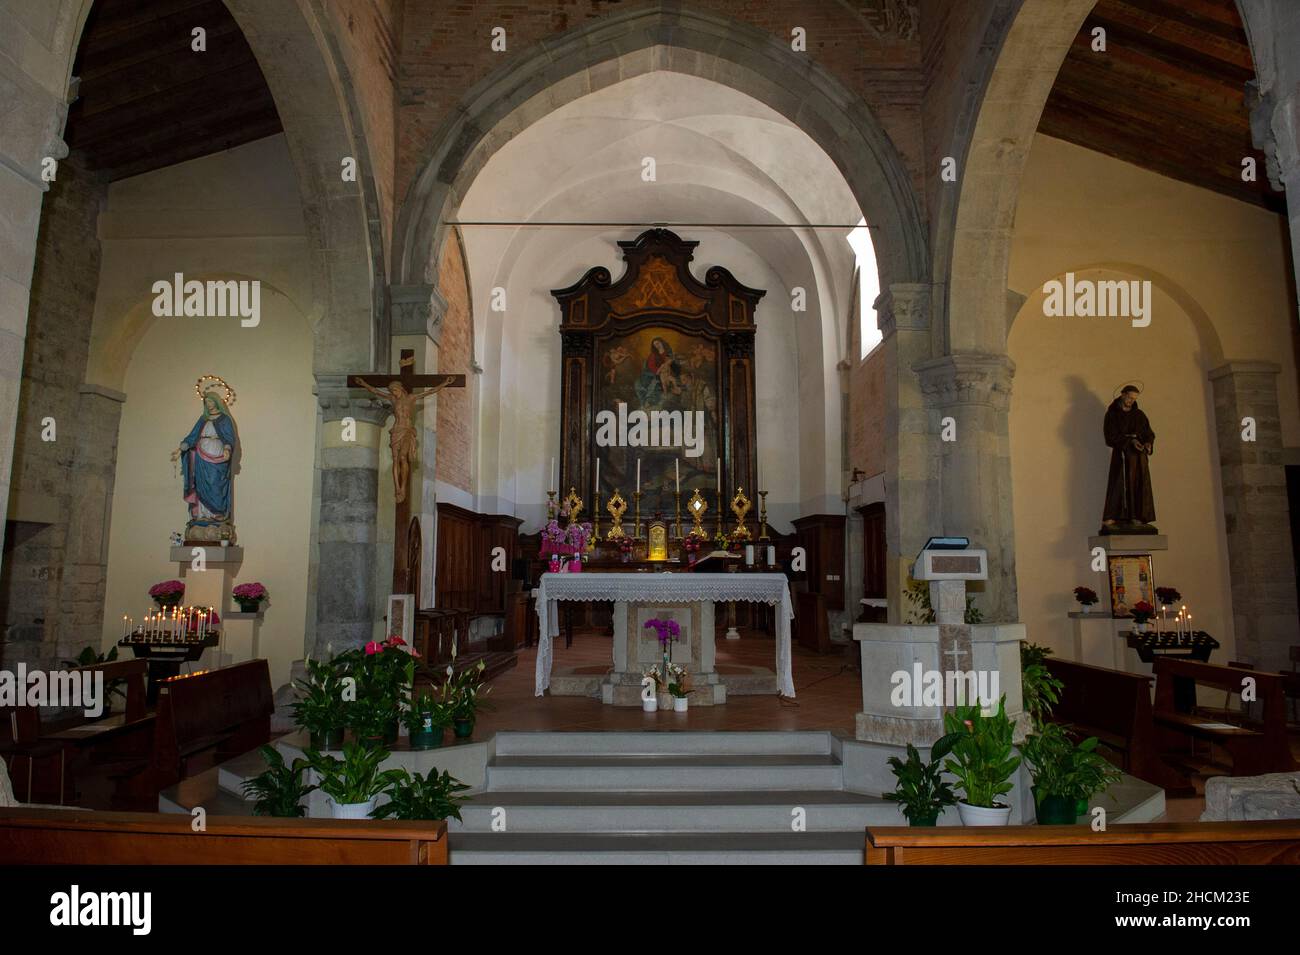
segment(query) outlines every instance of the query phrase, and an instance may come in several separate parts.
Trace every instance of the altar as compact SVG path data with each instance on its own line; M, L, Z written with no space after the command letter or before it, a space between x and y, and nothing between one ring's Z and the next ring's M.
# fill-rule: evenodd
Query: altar
M714 642L714 605L718 602L740 601L765 603L776 607L775 668L778 691L784 696L795 697L791 661L791 624L794 614L787 578L781 573L548 573L541 575L536 603L540 626L535 678L535 695L542 696L551 685L554 641L559 632L558 601L614 601L613 667L600 688L602 703L625 706L639 706L643 673L663 658L654 630L644 627L651 618L676 620L682 637L671 645L671 661L689 670L692 705L725 704L727 690L716 669Z

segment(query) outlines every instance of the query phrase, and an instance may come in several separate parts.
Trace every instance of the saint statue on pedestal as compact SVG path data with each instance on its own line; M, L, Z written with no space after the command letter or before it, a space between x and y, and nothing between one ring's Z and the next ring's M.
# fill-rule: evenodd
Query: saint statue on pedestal
M222 539L234 543L232 488L232 470L239 446L237 428L228 408L235 401L235 393L223 380L215 376L203 376L196 384L196 393L203 401L203 411L190 432L171 455L173 461L180 461L184 500L188 504L190 516L184 535L185 544L219 543Z
M1153 452L1155 436L1147 417L1137 406L1138 387L1130 383L1124 387L1108 408L1104 421L1104 435L1106 443L1112 450L1101 534L1154 534L1159 532L1153 525L1155 514L1149 467L1149 457Z

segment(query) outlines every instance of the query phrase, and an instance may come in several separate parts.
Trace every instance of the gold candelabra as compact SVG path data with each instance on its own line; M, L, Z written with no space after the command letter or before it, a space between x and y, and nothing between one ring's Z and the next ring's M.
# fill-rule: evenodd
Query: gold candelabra
M674 525L674 531L677 538L681 539L682 535L681 530L681 493L679 488L675 494L674 503L675 518Z
M596 488L594 492L593 524L592 539L593 542L600 540L600 523L601 501L599 488Z
M643 491L638 490L633 492L634 502L634 530L633 539L639 541L641 538L641 527L640 504Z
M724 539L723 514L723 503L721 483L717 490L717 522L716 539L720 541Z
M760 498L760 535L758 539L761 541L767 541L770 539L767 531L766 508L765 501L768 491L759 491L758 494Z
M548 519L555 518L557 508L556 499L558 492L557 490L547 490L548 500L547 507Z

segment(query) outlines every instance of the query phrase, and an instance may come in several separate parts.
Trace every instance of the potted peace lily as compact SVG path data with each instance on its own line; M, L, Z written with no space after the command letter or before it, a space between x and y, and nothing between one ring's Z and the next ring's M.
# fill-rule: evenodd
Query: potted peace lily
M268 599L269 593L263 584L259 582L252 582L235 586L232 591L232 596L239 605L242 613L258 613L262 603Z
M253 815L293 818L304 816L306 811L301 799L318 787L303 782L303 771L310 767L308 761L298 757L288 765L277 749L269 745L262 745L259 750L268 768L262 773L245 781L241 788L245 798L257 797L253 809Z
M479 710L486 705L481 697L486 695L490 688L485 689L481 676L486 666L481 658L475 666L463 669L460 673L455 673L452 664L446 668L446 678L442 687L442 694L449 708L455 739L468 739L472 734Z
M382 643L371 641L362 648L349 650L334 659L344 677L349 675L355 682L355 700L347 705L347 723L358 739L367 745L376 746L396 741L403 703L406 699L414 677L416 653L408 649L403 638L393 636Z
M957 786L965 797L956 804L964 826L991 826L1008 824L1011 808L998 802L998 798L1012 791L1011 778L1022 761L1013 751L1014 722L1006 716L1004 695L995 714L985 717L979 705L960 706L944 715L946 735L934 744L934 748L945 748L950 753L944 764L945 770L957 778Z
M923 762L914 744L907 744L907 762L891 756L887 761L898 782L894 792L883 794L884 799L899 803L903 814L913 827L931 827L937 825L937 819L947 806L954 805L957 801L950 784L942 778L943 769L940 761L950 752L951 737L945 736L931 748L930 762Z
M309 733L311 746L318 749L337 750L341 748L348 717L348 705L344 699L345 686L338 668L330 661L313 660L309 657L306 661L308 676L306 680L296 681L297 701L293 704L294 718L297 725Z
M443 690L437 694L423 693L413 697L409 707L402 716L408 730L410 748L414 750L426 750L441 747L446 729L452 725L452 709L445 698L445 683Z
M385 790L390 800L374 811L373 818L392 818L402 820L428 820L437 821L449 818L461 819L460 807L465 798L457 794L470 788L444 770L439 776L436 768L430 769L425 775L413 774L404 768L394 771L395 775Z
M334 818L368 818L374 809L378 795L389 785L401 778L401 772L397 770L380 770L381 764L391 755L383 748L369 748L352 741L344 746L342 760L310 748L305 753L309 767L319 776L319 788L331 799L331 810Z
M1074 824L1078 816L1086 812L1088 802L1093 796L1121 778L1122 774L1096 751L1099 742L1096 737L1089 737L1076 745L1070 738L1066 727L1055 723L1046 723L1022 743L1021 751L1030 769L1037 822L1041 825L1058 824Z

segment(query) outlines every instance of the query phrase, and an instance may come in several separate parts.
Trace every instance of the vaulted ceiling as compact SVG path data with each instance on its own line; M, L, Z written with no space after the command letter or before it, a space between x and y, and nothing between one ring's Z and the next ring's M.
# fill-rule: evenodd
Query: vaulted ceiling
M1039 125L1039 131L1116 157L1159 173L1278 211L1284 210L1284 194L1273 191L1267 180L1263 154L1252 147L1245 87L1256 74L1235 0L1100 0L1078 34L1058 76ZM1256 158L1256 182L1242 182L1242 160L1249 156ZM1093 51L1094 30L1105 30L1105 52Z
M71 149L81 150L87 164L115 180L220 151L280 132L282 127L269 88L241 30L221 0L95 0L85 28L72 74L80 80L77 98L68 111L67 140ZM206 31L206 51L192 50L192 31L199 26Z

